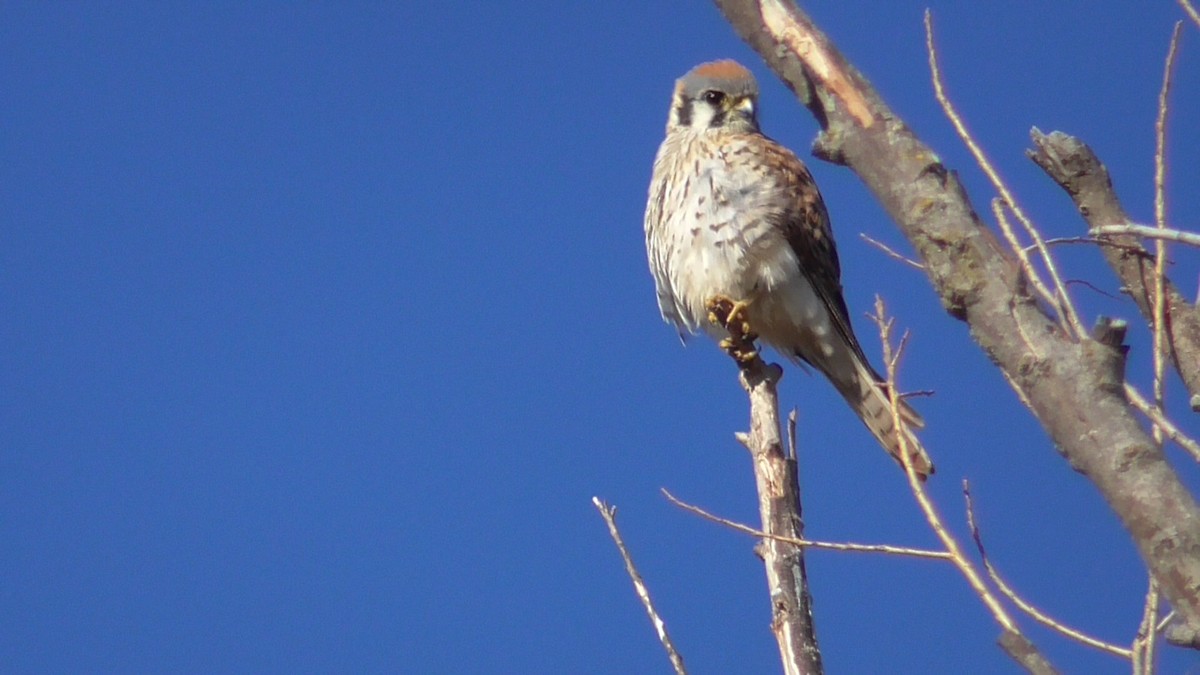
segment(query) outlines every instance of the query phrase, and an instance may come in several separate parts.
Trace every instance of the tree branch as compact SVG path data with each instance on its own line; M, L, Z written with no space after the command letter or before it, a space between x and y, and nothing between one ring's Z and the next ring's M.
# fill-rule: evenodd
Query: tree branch
M936 153L917 138L801 10L782 0L715 0L730 23L809 108L824 129L814 149L820 157L849 166L861 178L917 250L947 312L969 325L972 336L1030 407L1068 462L1095 484L1134 539L1145 562L1178 614L1173 639L1200 649L1200 509L1137 420L1124 396L1124 358L1121 351L1065 332L1031 295L1018 261L980 221L956 175L941 164Z
M962 485L969 528L985 568L993 583L1011 602L1028 615L1044 626L1078 642L1127 659L1132 658L1133 654L1132 650L1117 646L1098 639L1072 628L1049 616L1023 598L1006 582L988 556L977 521L968 482L964 479Z
M665 624L654 606L649 594L649 590L637 569L619 531L615 521L616 507L608 504L593 496L592 501L606 523L612 538L625 564L627 573L634 585L637 594L654 626L658 637L677 675L687 675L682 657L675 647L670 637Z
M872 553L930 559L949 560L953 557L948 552L880 544L866 544L831 542L798 539L769 534L734 521L713 514L697 506L682 501L665 489L661 489L662 493L670 502L683 509L710 521L756 537L774 539L801 547L849 552Z
M901 459L911 491L928 523L951 557L953 563L1002 629L998 642L1004 651L1033 675L1056 675L1058 671L1023 634L1016 623L985 583L972 562L964 554L960 545L946 527L935 505L926 492L911 463L911 455L905 450L906 437L901 433ZM882 299L877 294L872 318L878 328L886 370L885 374L893 423L902 430L904 421L900 414L896 373L897 364L907 340L907 332L902 337L898 346L893 350L891 336L894 320L887 317Z
M778 410L777 384L783 373L778 365L765 363L754 350L751 336L746 333L745 324L731 317L734 305L726 299L715 299L708 305L715 321L730 331L731 339L724 345L739 367L739 379L750 400L750 432L737 435L739 440L749 449L753 461L763 534L767 535L756 548L765 565L773 614L772 624L786 675L818 674L824 672L815 633L811 596L808 589L803 547L787 542L804 538L796 460L784 454Z
M1066 191L1101 244L1102 254L1145 319L1152 323L1155 313L1155 256L1143 247L1136 230L1118 235L1131 221L1116 195L1107 169L1090 147L1075 137L1059 132L1045 134L1035 128L1030 132L1034 147L1026 155ZM1192 397L1200 397L1200 311L1185 299L1170 279L1164 279L1165 325L1168 353Z

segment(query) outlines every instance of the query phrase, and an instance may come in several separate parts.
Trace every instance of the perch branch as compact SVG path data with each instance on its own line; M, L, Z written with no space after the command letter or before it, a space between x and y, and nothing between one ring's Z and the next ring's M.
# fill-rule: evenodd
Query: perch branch
M750 451L752 457L763 533L769 534L756 549L764 562L773 612L772 627L779 649L786 675L816 674L824 672L816 638L811 597L808 587L803 548L785 540L804 540L796 461L786 457L781 437L776 386L783 372L778 365L765 363L754 348L754 337L735 303L725 298L714 298L708 304L710 320L726 329L731 337L721 344L739 367L739 379L750 400L750 431L738 437Z

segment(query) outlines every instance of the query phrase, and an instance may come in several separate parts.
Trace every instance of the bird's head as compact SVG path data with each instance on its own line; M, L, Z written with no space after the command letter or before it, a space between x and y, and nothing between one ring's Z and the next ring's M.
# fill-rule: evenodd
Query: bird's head
M754 76L743 66L733 60L721 60L702 64L694 68L676 82L668 126L668 130L687 129L698 131L718 129L756 133L759 129L757 118L758 87Z

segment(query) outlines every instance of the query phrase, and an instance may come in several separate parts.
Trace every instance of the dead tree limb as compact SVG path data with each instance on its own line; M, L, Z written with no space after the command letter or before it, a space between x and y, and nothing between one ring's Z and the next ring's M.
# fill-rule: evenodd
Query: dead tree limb
M803 12L786 0L714 0L729 22L810 110L823 129L814 149L819 157L847 166L857 173L919 253L946 312L969 325L971 335L1029 406L1072 467L1090 479L1120 518L1174 609L1178 618L1169 640L1200 649L1200 509L1134 415L1124 394L1124 356L1121 349L1069 333L1030 294L1029 283L1014 256L980 220L956 175L907 127Z

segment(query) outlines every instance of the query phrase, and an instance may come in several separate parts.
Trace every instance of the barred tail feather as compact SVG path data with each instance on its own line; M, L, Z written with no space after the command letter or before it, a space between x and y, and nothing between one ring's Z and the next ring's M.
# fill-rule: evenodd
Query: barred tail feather
M887 452L903 467L900 435L895 428L887 386L870 366L855 358L854 376L846 378L831 378L838 390ZM911 429L924 427L923 419L905 400L899 400L899 414L905 425L904 439L914 471L923 480L934 472L934 464Z

